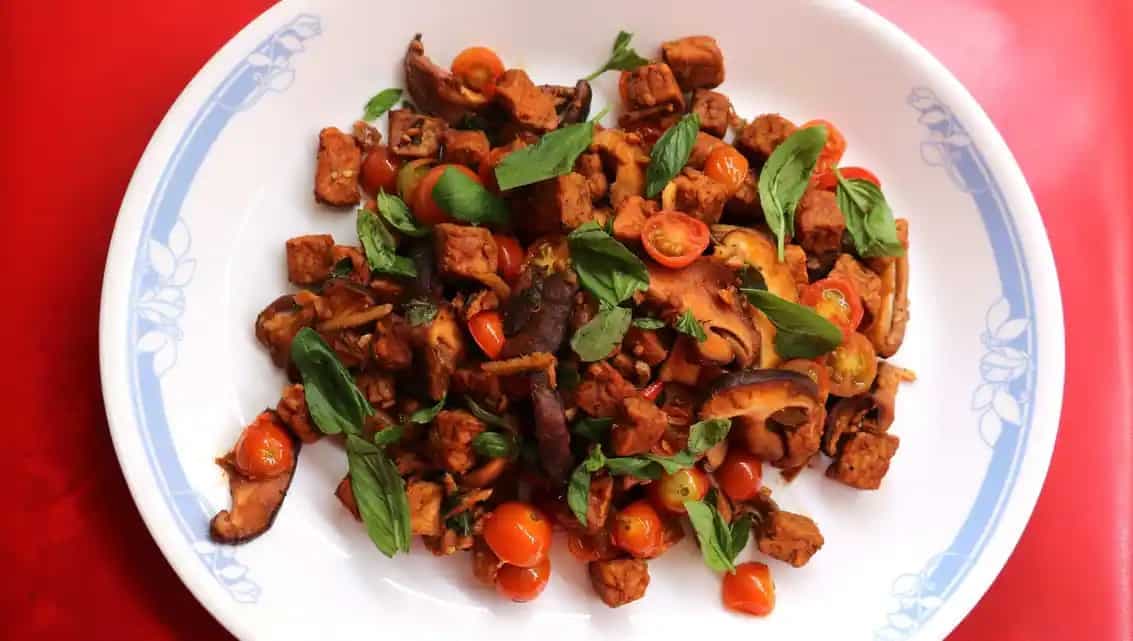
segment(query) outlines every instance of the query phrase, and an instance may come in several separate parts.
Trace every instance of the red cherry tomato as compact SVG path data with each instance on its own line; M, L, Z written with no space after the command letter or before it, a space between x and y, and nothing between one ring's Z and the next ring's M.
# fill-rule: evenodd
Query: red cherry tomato
M523 248L515 237L497 234L492 235L497 245L498 271L501 277L510 282L515 280L521 274L525 253Z
M705 163L704 174L722 184L727 188L729 195L734 195L740 188L747 177L749 165L748 160L731 145L722 144L716 146L709 154Z
M363 189L370 194L377 194L380 189L390 193L395 193L397 188L397 180L400 167L400 160L390 152L386 146L375 146L368 153L361 168L360 182Z
M478 313L469 319L468 324L469 331L477 344L484 353L492 359L496 359L502 351L505 341L502 319L500 313L494 310L490 310Z
M292 469L295 461L294 446L290 434L274 412L262 412L243 431L234 448L236 466L243 475L251 479L260 480L272 478Z
M683 502L690 500L701 500L707 493L709 486L708 476L698 468L693 467L679 470L671 474L665 474L658 480L649 485L649 495L654 505L661 509L674 514L682 514L686 512Z
M722 584L722 599L726 608L737 612L759 616L765 616L775 608L775 586L768 566L758 562L747 562L736 565L736 573L725 573Z
M649 384L644 388L642 390L642 396L648 400L655 401L660 395L664 389L665 383L662 381L658 380Z
M505 564L498 569L496 577L496 588L499 593L509 599L516 602L528 602L538 597L546 586L551 575L551 564L549 558L544 558L540 563L531 567L523 567Z
M825 355L817 359L794 359L783 363L778 366L780 368L795 371L804 374L813 381L818 387L820 397L824 402L829 393L831 384L829 370L825 362L826 358Z
M675 269L684 267L695 261L709 245L709 230L702 221L677 211L661 211L647 219L642 229L641 236L644 249L655 260L662 265Z
M868 391L877 374L877 357L875 349L869 339L860 333L854 332L829 354L827 359L831 392L839 396L850 397Z
M846 140L836 126L827 120L817 119L806 122L800 126L800 129L816 126L822 126L826 128L827 134L826 142L814 168L814 174L826 173L838 165L846 149Z
M849 282L838 276L831 276L806 286L801 293L801 304L811 307L820 315L841 329L844 341L854 332L862 321L864 310L861 299L856 290Z
M459 78L463 84L489 97L495 93L495 83L504 73L505 69L503 63L495 52L487 47L475 46L466 49L460 52L453 61L451 68L453 74Z
M737 447L732 447L720 467L714 471L714 476L720 487L728 497L734 501L742 501L751 499L758 495L761 486L762 472L762 461L753 455Z
M639 558L652 557L663 543L663 525L658 514L651 504L645 500L639 500L616 513L611 530L611 537L616 546Z
M536 566L546 558L551 544L552 528L550 522L542 512L530 504L519 502L505 502L496 507L484 520L483 538L489 547L502 562L526 568Z
M856 179L865 180L880 188L881 184L877 176L867 169L859 167L847 167L838 169L844 180ZM820 189L832 191L836 190L838 181L833 169L819 174L815 173L815 185Z
M447 169L452 168L463 173L479 183L479 176L463 165L447 164L442 164L431 169L420 182L414 192L414 213L418 221L424 224L432 225L454 221L449 213L436 203L432 193L435 186Z
M514 144L504 147L498 147L491 149L486 159L479 164L478 171L478 176L482 185L491 192L495 193L499 193L499 187L495 173L495 169L509 153L526 145L520 145L516 148Z

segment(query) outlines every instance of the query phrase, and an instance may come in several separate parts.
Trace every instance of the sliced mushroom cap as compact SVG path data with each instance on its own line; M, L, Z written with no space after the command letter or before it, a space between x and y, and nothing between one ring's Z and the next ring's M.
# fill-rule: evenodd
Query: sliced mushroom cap
M451 124L459 123L470 113L485 107L489 101L487 97L466 86L448 70L433 63L424 53L421 34L417 34L409 44L404 60L406 87L415 105L425 113L443 118Z
M531 396L535 427L535 434L541 463L549 478L556 482L564 481L570 473L573 461L570 449L570 434L568 430L562 401L557 391L549 388L546 374L538 373L531 376Z
M539 352L556 353L566 338L566 331L574 295L578 287L568 281L562 273L555 273L545 278L534 275L531 285L506 301L504 305L505 328L514 329L515 333L507 338L500 358L507 359Z
M896 353L902 344L909 316L908 283L909 273L908 256L907 252L902 256L874 262L874 267L882 267L879 271L882 282L881 305L871 324L863 332L873 344L878 354L883 357L889 357ZM897 223L898 234L907 248L907 221L901 218Z
M232 508L217 513L210 522L210 535L213 540L220 543L235 544L250 541L269 529L285 497L294 474L295 465L288 471L266 480L252 480L241 474L235 464L235 453L231 452L217 462L225 471L228 477ZM301 443L285 429L292 439L297 464Z
M540 89L551 96L555 104L559 119L560 127L584 121L589 116L592 92L589 82L581 78L574 87L555 85L541 85Z
M900 383L913 380L913 373L907 370L882 361L878 365L877 375L871 390L867 393L840 400L832 406L826 421L823 442L823 451L830 456L835 456L840 448L843 436L859 431L865 431L877 434L887 432L895 418L895 398Z

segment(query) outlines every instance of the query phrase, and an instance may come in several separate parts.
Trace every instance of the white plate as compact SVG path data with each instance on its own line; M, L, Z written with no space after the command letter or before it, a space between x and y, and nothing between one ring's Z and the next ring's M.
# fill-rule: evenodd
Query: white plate
M1023 177L998 133L968 93L937 61L899 30L860 6L843 3L724 2L586 1L554 5L488 0L472 3L335 3L286 0L254 21L212 58L171 108L139 163L120 212L106 268L100 332L103 390L118 457L142 516L168 560L199 600L229 629L244 639L385 638L410 640L511 638L526 631L545 639L637 639L734 633L768 638L942 639L972 607L1004 564L1029 517L1044 478L1056 434L1063 385L1064 339L1058 281L1042 222ZM331 495L346 466L341 451L326 443L305 449L288 499L270 533L243 547L217 547L207 540L208 518L228 501L224 476L213 462L257 411L276 401L284 379L252 337L255 314L286 287L282 242L301 233L330 231L342 240L353 238L353 215L315 206L311 196L316 131L327 124L349 127L369 95L400 83L400 61L408 39L422 30L427 52L443 65L464 46L486 43L541 82L569 83L601 64L619 27L634 31L637 50L651 55L663 39L698 33L714 34L726 53L728 94L744 117L776 110L797 121L823 116L837 123L850 143L845 163L868 166L881 176L894 210L911 221L912 321L897 363L917 370L919 381L901 390L896 427L902 446L880 492L857 492L809 472L787 487L768 474L780 504L815 517L827 539L824 549L802 570L771 561L779 591L777 609L763 620L729 614L719 605L719 578L704 567L688 541L651 565L652 583L644 600L613 611L594 598L583 568L557 547L552 584L535 604L512 605L473 583L468 556L435 559L418 544L409 556L387 561ZM597 106L616 96L616 73L595 83Z

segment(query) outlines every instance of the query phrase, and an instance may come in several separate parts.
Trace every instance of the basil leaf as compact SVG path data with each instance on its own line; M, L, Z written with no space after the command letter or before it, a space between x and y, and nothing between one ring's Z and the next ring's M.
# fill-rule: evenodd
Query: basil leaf
M817 160L825 145L827 132L824 126L815 126L795 131L773 151L760 172L758 187L760 202L768 225L776 237L778 244L778 257L781 262L784 258L786 238L793 233L796 208L807 188Z
M354 272L353 262L350 257L344 257L335 263L331 271L330 276L334 278L347 278Z
M840 329L808 307L790 302L766 291L751 289L741 289L748 299L750 303L765 314L777 330L774 341L775 348L779 355L785 359L802 358L813 358L831 351L842 343L842 334Z
M905 250L898 237L895 222L890 208L880 188L868 181L860 179L845 179L837 172L838 185L836 194L838 206L844 216L847 230L860 257L903 256Z
M572 473L569 481L567 493L567 501L568 505L579 521L584 526L588 524L587 514L589 505L589 493L592 473L599 471L607 462L600 445L595 445L591 450L587 458L580 463Z
M756 267L750 264L746 264L739 272L741 282L740 289L753 289L767 291L767 285L764 277L761 271Z
M447 398L447 391L438 402L436 402L433 406L420 409L410 414L408 421L416 424L426 424L432 421L443 408Z
M472 446L477 453L483 456L491 458L511 458L517 454L518 446L514 439L511 435L498 432L486 431L477 435L472 442Z
M507 206L502 199L488 191L476 181L453 167L448 167L442 174L433 188L432 193L433 198L440 207L458 220L474 224L486 224L505 225L509 219L509 212Z
M495 173L500 190L504 191L567 174L572 171L577 157L588 148L592 140L594 127L593 122L584 122L561 128L546 134L534 145L522 148L507 154L495 169Z
M363 209L359 209L356 226L358 235L361 242L369 265L372 271L380 273L390 274L412 278L417 274L415 266L411 259L395 255L396 244L392 236L375 214Z
M407 320L410 326L416 327L428 324L432 322L438 313L438 308L433 302L423 299L412 299L404 304L404 311Z
M701 324L695 317L690 310L686 310L677 320L673 327L678 331L692 337L699 343L707 340L707 336Z
M454 531L460 536L468 536L472 535L474 522L471 514L468 510L464 510L446 519L445 524L446 528Z
M752 516L749 514L745 514L734 519L730 527L730 544L728 552L731 561L734 561L746 546L749 538L752 526Z
M411 237L424 237L430 233L429 227L421 225L417 222L406 203L398 195L388 194L381 189L376 198L378 210L384 220L394 228Z
M647 197L653 198L683 169L689 158L699 130L699 117L694 112L684 116L660 136L650 152L650 162L647 168L645 193Z
M686 450L670 456L664 456L652 454L645 454L643 457L659 466L667 474L672 474L680 470L688 468L693 466L695 462L695 456L690 452Z
M579 278L580 285L601 301L612 307L632 297L636 292L649 289L649 273L644 263L621 243L594 223L590 222L582 225L568 235L571 263Z
M474 416L486 424L502 428L509 431L513 429L509 422L501 416L489 412L476 403L472 398L466 396L465 400L469 410Z
M663 469L660 465L645 457L617 457L606 460L606 466L611 475L624 476L631 476L642 479L655 480L659 479L663 473Z
M305 398L312 418L319 430L325 434L360 434L366 418L374 414L374 409L356 385L352 377L331 349L315 330L305 327L296 334L291 345L291 358L303 380Z
M631 71L641 66L649 64L649 60L640 56L629 44L633 34L625 31L619 31L612 48L611 56L603 66L585 78L589 82L608 70Z
M648 317L641 317L633 319L632 324L635 327L647 330L656 330L665 327L665 323L656 318Z
M346 442L348 467L352 490L368 535L382 553L391 558L398 552L409 552L411 539L410 515L405 485L394 464L379 447L353 434L348 434Z
M616 346L620 344L629 326L631 318L631 310L621 307L616 307L601 311L592 319L578 330L571 339L570 344L572 348L584 362L591 362L601 360L609 356Z
M573 434L597 443L603 442L611 429L613 422L613 418L604 418L584 417L577 420L572 426L571 430Z
M717 525L723 520L715 509L704 501L684 501L684 506L688 514L690 522L696 534L705 564L710 568L719 572L735 572L735 567L731 557L732 542L730 534L726 540L721 540L721 532ZM726 531L728 525L724 524Z
M400 441L404 435L404 427L400 425L394 425L378 431L374 434L373 441L375 445L382 447L396 443Z
M727 437L731 427L731 418L713 418L695 423L690 427L687 449L692 455L699 455L721 442Z
M570 361L558 361L556 364L556 377L559 387L567 391L577 388L581 381L581 377L576 364Z
M398 88L390 88L382 91L370 98L364 108L363 120L371 121L376 119L391 108L400 98L402 94L402 90Z

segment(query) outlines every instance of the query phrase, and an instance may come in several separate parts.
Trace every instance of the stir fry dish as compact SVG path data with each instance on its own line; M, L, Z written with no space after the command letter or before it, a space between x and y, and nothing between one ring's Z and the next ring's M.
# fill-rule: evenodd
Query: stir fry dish
M753 539L751 557L802 567L820 551L825 539L813 519L779 506L761 480L771 466L789 481L808 468L824 468L828 479L861 490L878 490L900 443L892 433L898 387L914 375L886 361L901 347L908 318L908 223L894 218L875 175L840 163L848 142L832 122L795 122L772 112L743 121L719 88L725 77L723 56L714 38L694 35L664 43L655 58L641 56L622 31L607 62L589 77L567 85L540 85L484 47L466 48L446 70L427 58L420 35L410 42L404 58L404 86L375 94L349 133L330 126L319 132L314 171L314 200L356 217L357 240L314 233L286 241L287 277L296 289L271 301L255 319L255 336L290 380L274 408L259 413L219 463L229 478L232 505L212 518L211 537L221 543L245 543L266 531L283 503L303 446L344 447L346 474L333 493L386 557L408 552L416 535L435 556L469 552L472 577L514 601L534 600L550 581L552 532L561 531L602 601L612 608L643 598L650 582L648 563L689 535L709 569L722 575L722 602L730 610L764 616L774 608L775 589L768 563L737 560ZM606 72L620 73L617 127L604 127L591 112L591 80ZM388 111L388 135L373 126Z

